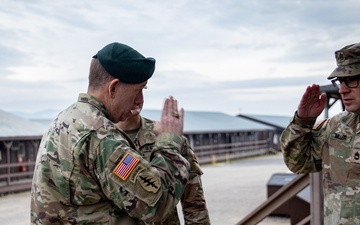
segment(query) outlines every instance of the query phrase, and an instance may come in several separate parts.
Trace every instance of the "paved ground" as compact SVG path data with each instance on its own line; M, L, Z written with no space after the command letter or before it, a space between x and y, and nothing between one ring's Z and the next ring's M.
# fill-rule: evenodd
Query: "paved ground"
M282 173L289 172L284 163L281 155L274 156L259 157L234 161L229 164L224 163L210 166L203 166L204 173L203 178L203 182L205 191L205 195L209 209L212 222L213 225L220 225L235 224L260 205L267 199L267 184L269 180L274 173ZM285 224L290 224L290 220L282 218L267 218L259 224L272 224L276 225Z
M283 162L281 155L272 155L240 160L227 163L220 163L213 165L205 165L202 167L204 172L203 179L203 183L205 191L205 195L210 214L211 220L213 225L220 225L235 224L256 208L267 199L267 184L269 180L274 173L282 173L289 172ZM17 194L9 195L0 197L0 223L4 225L20 225L29 224L29 191ZM290 224L290 220L287 218L269 217L258 224L265 225L275 225Z

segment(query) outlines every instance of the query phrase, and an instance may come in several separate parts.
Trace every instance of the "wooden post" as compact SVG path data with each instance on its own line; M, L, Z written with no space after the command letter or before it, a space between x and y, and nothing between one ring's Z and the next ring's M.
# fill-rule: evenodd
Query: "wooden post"
M216 163L216 154L212 154L211 156L212 160L212 164L215 165Z
M311 215L311 225L321 225L323 224L324 212L323 204L324 202L323 195L322 174L323 173L320 172L316 173L310 174L310 178L311 196L311 207L310 211Z

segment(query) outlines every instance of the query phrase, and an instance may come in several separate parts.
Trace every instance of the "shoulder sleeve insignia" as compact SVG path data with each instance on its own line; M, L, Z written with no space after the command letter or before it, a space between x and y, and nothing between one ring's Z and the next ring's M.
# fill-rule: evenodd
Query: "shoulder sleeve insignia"
M130 174L134 169L138 163L139 161L139 159L131 154L129 153L127 153L121 160L118 165L117 165L113 171L113 175L114 174L120 178L125 181Z
M320 129L324 122L327 121L327 117L326 119L321 120L317 122L316 123L313 128L313 130L317 130Z
M141 185L147 192L151 192L155 193L160 189L161 185L160 178L155 176L154 175L147 172L148 171L144 171L138 176L138 180Z

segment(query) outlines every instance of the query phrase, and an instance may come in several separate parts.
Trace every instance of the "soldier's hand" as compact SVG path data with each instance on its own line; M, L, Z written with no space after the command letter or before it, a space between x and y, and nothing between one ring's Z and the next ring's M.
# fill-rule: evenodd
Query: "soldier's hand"
M164 105L160 121L156 122L154 126L154 130L153 130L156 135L166 132L175 134L180 135L184 134L183 133L183 124L184 114L184 110L182 107L179 111L178 109L177 100L170 96L171 97L165 99Z
M300 118L311 118L309 117L315 118L319 116L325 107L326 99L326 94L324 93L320 94L320 86L316 84L311 85L313 86L308 86L305 92L302 97L302 98L298 107L297 113Z

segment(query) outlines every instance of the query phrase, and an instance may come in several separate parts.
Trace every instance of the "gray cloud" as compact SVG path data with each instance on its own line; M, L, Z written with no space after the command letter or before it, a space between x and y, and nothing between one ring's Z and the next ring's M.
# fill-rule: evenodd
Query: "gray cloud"
M171 95L177 96L186 107L193 110L201 110L220 111L234 114L240 112L261 112L263 101L269 102L269 113L281 112L292 113L306 86L313 83L328 84L326 77L335 67L334 51L348 44L359 41L360 31L358 23L360 18L358 2L351 0L341 2L333 0L328 1L310 0L287 1L283 0L267 1L263 0L243 1L217 1L213 0L199 1L184 0L173 2L163 0L147 1L142 0L89 2L84 0L76 1L18 1L4 0L0 12L0 109L36 111L52 108L60 109L75 101L78 93L86 90L88 69L91 57L96 51L109 42L118 41L129 44L147 56L153 56L158 60L156 73L149 83L149 88L146 92L146 108L160 108L164 97Z
M8 69L6 68L20 64L24 64L24 65L28 64L31 59L27 60L25 59L27 59L26 55L21 52L14 47L16 46L5 46L1 44L0 45L0 76L5 74L6 75L10 73ZM3 32L0 31L2 34Z

